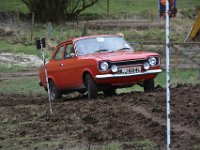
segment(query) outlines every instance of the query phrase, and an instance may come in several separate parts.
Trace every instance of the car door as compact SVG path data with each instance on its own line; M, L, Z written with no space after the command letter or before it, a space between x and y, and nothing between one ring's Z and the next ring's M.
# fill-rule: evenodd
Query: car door
M67 43L66 45L66 49L64 51L64 58L61 69L60 73L60 77L62 81L62 87L63 87L71 89L75 88L80 85L80 80L81 72L79 66L78 60L75 53L74 47L72 43Z
M58 88L61 88L62 84L62 81L60 77L60 71L62 67L63 61L62 63L63 59L63 55L65 48L65 44L64 44L62 45L61 45L58 47L56 52L52 60L51 61L50 66L49 64L48 69L49 77L50 75L53 79Z

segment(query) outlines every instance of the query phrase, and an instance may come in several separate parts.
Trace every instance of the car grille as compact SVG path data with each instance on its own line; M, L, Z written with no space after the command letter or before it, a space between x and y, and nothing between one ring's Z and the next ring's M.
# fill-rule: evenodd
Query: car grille
M127 61L113 62L110 64L115 65L119 67L122 66L131 66L129 65L134 66L141 65L147 60L131 60Z

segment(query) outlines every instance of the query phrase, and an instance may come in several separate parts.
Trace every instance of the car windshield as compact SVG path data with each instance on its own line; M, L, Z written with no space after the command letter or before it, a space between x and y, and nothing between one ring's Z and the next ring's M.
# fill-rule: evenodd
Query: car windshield
M89 38L83 39L76 41L76 46L78 53L78 55L84 55L93 53L108 52L108 51L111 52L122 50L133 50L133 49L128 42L125 41L122 37L116 36L111 36L107 37L99 37Z

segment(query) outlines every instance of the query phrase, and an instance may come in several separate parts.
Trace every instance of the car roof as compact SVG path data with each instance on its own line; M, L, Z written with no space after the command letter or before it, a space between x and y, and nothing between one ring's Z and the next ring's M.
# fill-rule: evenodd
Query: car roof
M93 35L89 36L85 36L74 38L73 39L74 42L82 39L92 38L99 37L109 37L116 36L121 37L118 35Z
M108 35L97 35L85 36L77 37L66 40L62 42L57 45L58 46L64 43L69 42L75 42L82 39L92 38L99 37L114 37L112 36L118 37L122 37L119 35L110 34Z

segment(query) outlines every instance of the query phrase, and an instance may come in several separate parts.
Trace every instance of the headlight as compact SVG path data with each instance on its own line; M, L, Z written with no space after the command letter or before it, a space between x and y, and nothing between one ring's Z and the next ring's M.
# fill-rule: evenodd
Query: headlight
M144 69L147 70L151 67L150 66L149 63L145 62L143 65Z
M114 74L115 73L118 71L118 67L116 65L112 65L111 70Z
M107 62L103 61L105 62L101 62L100 65L100 69L104 71L106 71L107 70L109 66Z
M148 61L150 65L151 66L155 66L157 62L156 58L154 57L150 57L148 60Z

